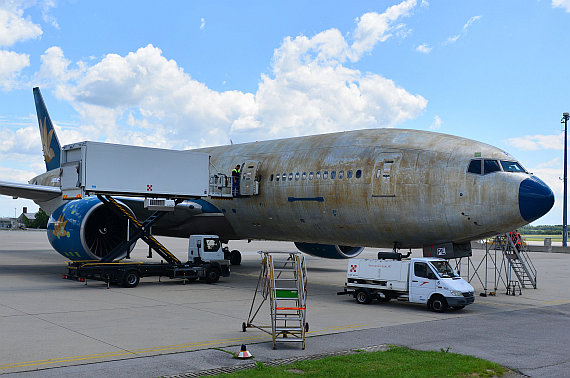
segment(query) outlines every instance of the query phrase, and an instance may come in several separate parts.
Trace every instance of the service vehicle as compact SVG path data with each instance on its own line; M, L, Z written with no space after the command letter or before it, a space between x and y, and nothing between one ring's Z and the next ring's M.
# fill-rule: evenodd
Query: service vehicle
M134 287L138 285L142 277L154 276L192 280L200 279L208 283L216 283L221 276L228 277L230 273L230 261L224 258L224 252L219 237L215 235L191 235L189 239L188 256L188 262L182 262L166 249L155 249L165 261L158 263L149 263L134 261L117 260L108 262L103 262L99 260L87 261L73 261L68 263L68 273L62 278L84 282L89 279L104 281L109 285L112 283L121 285L125 287Z
M337 294L341 295L346 294L352 295L358 303L367 304L376 299L380 302L387 302L393 299L415 303L426 304L429 309L438 312L445 312L448 308L461 309L474 302L474 290L472 286L459 276L446 260L437 258L424 258L396 259L350 259L348 263L347 276L344 291Z

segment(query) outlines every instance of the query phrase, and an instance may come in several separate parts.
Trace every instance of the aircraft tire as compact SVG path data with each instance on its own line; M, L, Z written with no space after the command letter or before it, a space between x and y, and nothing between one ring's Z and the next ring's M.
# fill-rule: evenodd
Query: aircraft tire
M131 288L135 287L139 284L140 280L140 275L138 271L136 270L131 269L126 272L123 279L123 286L127 288Z
M355 298L358 304L368 304L371 302L372 298L371 294L370 294L369 290L365 289L357 289L354 295Z
M242 260L241 253L237 250L232 250L230 254L230 264L233 265L240 265Z

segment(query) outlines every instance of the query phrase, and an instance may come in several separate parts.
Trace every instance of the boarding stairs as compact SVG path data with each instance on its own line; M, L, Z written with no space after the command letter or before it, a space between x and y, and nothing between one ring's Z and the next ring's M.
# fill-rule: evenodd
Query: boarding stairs
M242 329L245 333L246 328L254 327L272 335L273 349L276 349L277 342L300 342L302 349L305 349L305 337L309 327L306 321L307 273L304 255L298 252L266 252L260 251L262 258L262 267L247 323L242 323ZM265 301L269 301L271 322L271 326L255 325L254 318ZM256 307L257 293L261 294L261 303Z
M495 243L502 249L503 255L512 271L515 275L518 281L523 288L537 288L537 271L529 256L527 244L519 233L508 233L506 234L502 234L495 237ZM515 282L509 274L508 280L509 284L508 286L511 286L511 282Z

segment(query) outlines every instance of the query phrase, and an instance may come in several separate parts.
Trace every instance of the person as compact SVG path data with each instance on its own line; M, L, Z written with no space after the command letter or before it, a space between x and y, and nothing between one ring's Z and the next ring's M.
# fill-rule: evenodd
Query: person
M232 194L233 196L237 196L239 195L239 191L240 171L240 165L238 164L232 171Z

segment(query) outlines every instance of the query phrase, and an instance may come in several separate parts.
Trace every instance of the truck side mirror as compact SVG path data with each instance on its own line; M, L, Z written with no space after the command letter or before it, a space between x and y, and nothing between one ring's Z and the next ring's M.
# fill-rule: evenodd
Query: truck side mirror
M200 249L201 247L201 240L198 240L197 243L197 248Z

